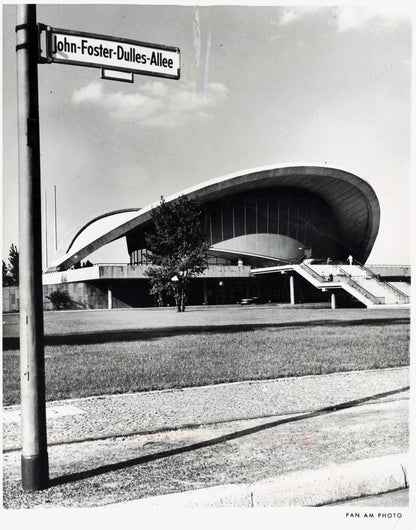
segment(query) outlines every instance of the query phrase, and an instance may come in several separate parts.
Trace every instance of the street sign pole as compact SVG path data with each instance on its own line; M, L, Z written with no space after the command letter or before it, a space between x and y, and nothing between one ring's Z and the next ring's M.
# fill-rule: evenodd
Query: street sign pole
M25 491L37 491L49 486L46 419L42 268L41 204L38 90L38 62L70 64L98 68L102 70L102 77L132 82L134 73L174 79L180 79L180 53L178 48L69 30L52 28L36 22L36 4L17 5L16 43L18 93L19 185L19 262L20 320L20 362L22 441L22 486ZM41 57L40 42L42 32L46 38L46 56Z
M41 209L39 130L38 91L38 32L36 20L36 4L17 5L16 45L18 90L19 182L19 281L20 303L20 371L21 393L22 449L21 462L22 486L25 491L34 491L47 488L49 480L46 427L44 350L43 323L42 274Z

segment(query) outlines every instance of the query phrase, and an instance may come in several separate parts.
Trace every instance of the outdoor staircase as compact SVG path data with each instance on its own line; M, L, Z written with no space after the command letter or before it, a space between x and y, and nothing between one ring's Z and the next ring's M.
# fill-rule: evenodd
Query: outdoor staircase
M352 265L326 264L327 265L301 263L260 269L254 269L250 272L255 275L276 272L286 272L293 271L300 275L317 288L323 290L342 289L347 292L367 307L383 305L397 305L410 304L410 296L396 285L383 281L377 276L363 265L357 264Z
M335 265L312 265L308 266L323 277L328 277L331 273L333 276L333 281L339 284L344 290L348 292L367 306L387 304L410 304L410 297L396 286L382 280L364 266L358 264L350 265Z

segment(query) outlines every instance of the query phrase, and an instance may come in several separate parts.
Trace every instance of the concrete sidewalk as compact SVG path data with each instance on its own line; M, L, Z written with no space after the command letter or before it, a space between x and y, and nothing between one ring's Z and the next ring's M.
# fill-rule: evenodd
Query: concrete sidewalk
M152 433L169 430L235 421L305 413L361 399L372 399L380 394L402 389L409 385L409 367L344 372L314 376L292 377L273 380L251 381L188 388L94 397L52 402L47 403L48 431L48 444L89 440L110 437ZM3 408L3 449L18 449L20 445L20 406L11 406Z
M51 488L31 496L31 502L53 506L93 506L132 501L145 505L208 506L293 506L325 504L362 495L371 495L407 486L408 416L408 367L263 381L256 381L191 388L79 399L48 403L48 437L50 464ZM13 508L24 507L28 500L19 494L20 472L20 423L18 407L6 407L4 411L4 505Z
M344 464L329 466L315 470L308 470L272 478L247 485L227 485L147 498L129 502L138 508L153 507L179 508L260 507L293 506L323 506L343 500L353 499L408 488L408 469L409 461L408 454L401 454L351 462Z

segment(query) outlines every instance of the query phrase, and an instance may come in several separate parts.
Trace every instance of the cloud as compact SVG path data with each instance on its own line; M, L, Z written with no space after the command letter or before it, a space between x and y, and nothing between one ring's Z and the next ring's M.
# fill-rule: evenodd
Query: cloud
M103 92L102 88L102 84L97 82L93 82L83 88L78 90L73 94L72 98L75 103L81 103L85 101L98 101L102 96Z
M295 21L300 17L300 13L299 10L296 10L292 8L285 8L279 20L281 25L286 25L290 24Z
M350 30L365 29L371 26L383 27L394 26L408 16L409 12L398 8L383 6L345 6L336 8L336 14L334 20L336 24L338 31L343 32Z
M336 7L314 6L293 6L283 7L278 20L271 20L271 24L281 26L289 26L302 21L309 17L318 13L325 14L325 12L331 13L330 22L334 24L339 32L343 32L351 30L370 28L372 26L379 28L394 26L410 15L410 12L404 8L385 6L363 6L344 6Z
M89 104L107 112L112 119L118 121L139 121L143 126L162 127L172 128L182 123L197 119L205 120L210 118L216 106L220 104L226 97L228 92L226 86L221 83L208 83L206 93L196 91L193 82L183 82L173 88L159 81L153 81L145 83L135 93L129 94L120 91L116 92L105 91L102 83L95 81L84 87L75 91L72 96L72 101L77 105Z
M304 18L305 17L315 13L318 11L323 10L321 6L293 6L288 7L282 7L280 15L277 21L272 19L270 22L273 25L288 26Z

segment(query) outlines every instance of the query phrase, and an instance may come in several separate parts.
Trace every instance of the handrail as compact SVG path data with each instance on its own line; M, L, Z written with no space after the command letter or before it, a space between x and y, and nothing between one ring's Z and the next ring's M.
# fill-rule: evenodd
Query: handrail
M306 264L304 263L299 263L300 267L302 268L312 275L315 279L319 279L320 281L324 281L324 277L318 273Z
M372 301L376 304L381 304L380 299L381 298L377 297L364 288L358 283L348 277L343 277L343 281L344 281L359 291L359 292Z
M131 264L129 263L94 263L91 265L87 266L83 266L76 268L61 270L57 268L51 268L44 271L43 274L60 273L64 272L68 272L68 270L80 270L91 269L92 267L107 266L131 266Z
M371 266L371 267L390 268L411 268L411 265L409 264L371 264L366 266L367 268ZM358 260L356 262L360 264L360 261L359 263Z
M379 298L374 295L367 290L363 288L360 284L355 281L351 279L350 275L343 269L338 265L335 266L343 273L343 276L341 276L346 282L347 283L355 288L364 295L371 300L376 304L381 304Z
M369 269L363 264L361 263L357 260L355 260L354 263L359 265L365 272L378 281L381 281L379 277L379 276Z
M383 282L383 284L396 294L400 299L406 301L404 302L409 303L410 301L410 297L404 293L399 289L388 282Z
M338 276L340 283L344 282L347 283L353 287L363 295L374 303L377 304L381 304L379 298L369 292L356 282L350 278L347 272L342 269L339 265L333 265L344 274ZM324 281L323 277L306 264L303 263L299 265L309 272L317 279L319 278L320 281Z
M380 279L380 277L375 274L369 269L358 261L356 259L356 263L368 274L374 279L378 282L383 284L384 285L399 297L399 299L404 301L409 304L410 298L410 297L388 282L385 281Z

